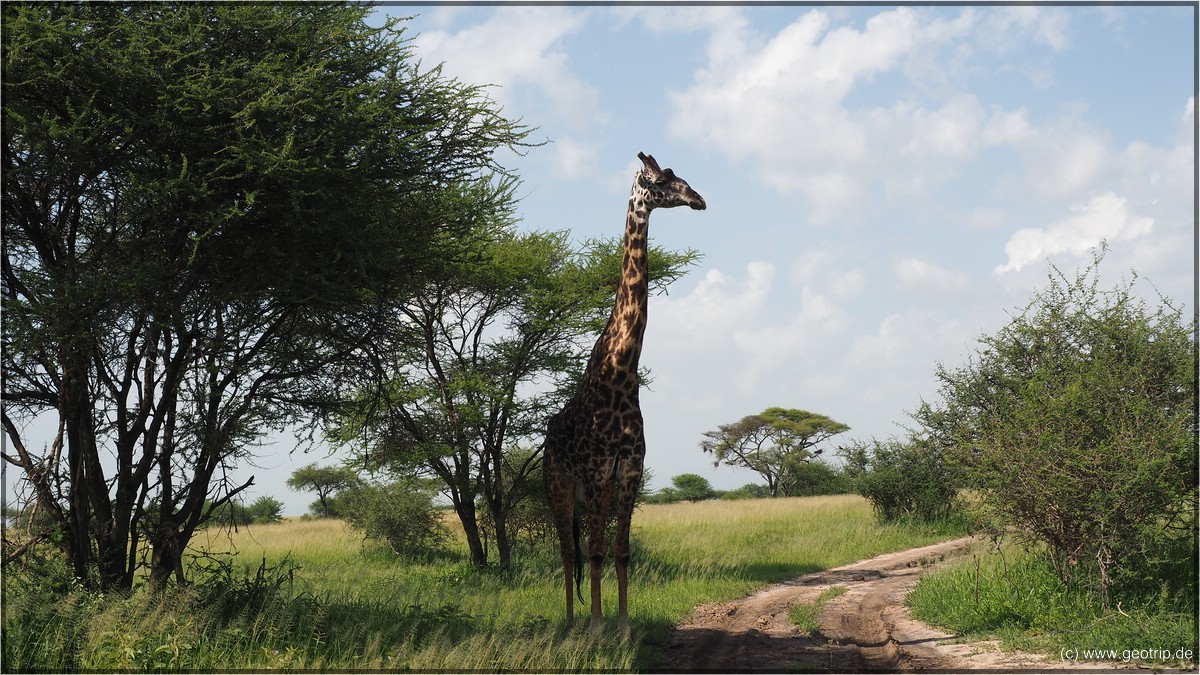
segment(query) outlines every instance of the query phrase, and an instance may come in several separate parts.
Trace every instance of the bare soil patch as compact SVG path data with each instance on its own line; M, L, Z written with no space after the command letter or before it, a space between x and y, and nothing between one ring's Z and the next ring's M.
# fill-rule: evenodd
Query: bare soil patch
M951 634L933 628L913 619L903 600L923 572L953 556L965 554L972 538L965 538L884 555L828 570L804 575L734 601L698 606L688 622L675 628L667 642L664 670L686 672L770 672L1025 671L1107 671L1129 668L1130 664L1069 662L1026 653L1001 651L995 641L964 643ZM824 590L837 584L848 591L830 600L819 614L820 632L808 635L789 620L789 609L794 605L813 602Z

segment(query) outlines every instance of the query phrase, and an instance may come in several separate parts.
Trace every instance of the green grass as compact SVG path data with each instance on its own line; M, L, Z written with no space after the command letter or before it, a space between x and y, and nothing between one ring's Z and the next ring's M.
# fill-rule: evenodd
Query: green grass
M1197 651L1196 599L1164 591L1152 597L1118 600L1107 608L1084 587L1065 588L1044 552L1005 546L1004 555L982 548L945 570L923 577L906 600L916 618L950 631L967 640L999 638L1003 648L1046 654L1054 658L1083 659L1090 653L1098 660L1135 660L1159 667L1195 663ZM1175 656L1190 653L1190 659Z
M825 604L830 600L848 591L845 586L833 586L823 591L812 603L802 603L792 606L789 611L789 620L811 636L820 632L819 615Z
M52 596L34 582L20 583L20 575L6 575L3 665L11 670L283 669L538 670L653 670L670 627L687 618L697 604L738 597L768 583L887 552L931 543L962 534L944 527L878 524L864 499L846 496L644 506L635 515L630 601L633 642L623 643L611 630L597 637L586 631L588 608L576 602L576 631L564 632L561 569L555 544L518 551L512 570L475 570L466 563L465 543L435 559L414 562L399 559L382 547L365 544L339 520L302 520L247 528L235 533L211 532L192 544L212 557L208 574L196 574L199 584L158 594L143 590L104 598L78 590ZM616 610L616 583L607 564L603 610L611 622Z

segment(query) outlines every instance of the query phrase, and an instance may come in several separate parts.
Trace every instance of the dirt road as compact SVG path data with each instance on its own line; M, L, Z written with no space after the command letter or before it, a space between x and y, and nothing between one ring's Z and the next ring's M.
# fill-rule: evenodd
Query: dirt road
M1111 670L1123 664L1108 663L1076 664L1024 653L1002 652L994 642L953 644L954 636L913 620L903 601L923 571L949 557L967 553L970 537L881 556L826 571L805 575L738 600L699 606L689 622L676 628L667 642L665 671L771 672L960 671L977 670ZM822 591L834 585L846 587L846 592L828 601L818 617L822 628L817 636L803 632L789 620L789 609L794 605L813 602Z

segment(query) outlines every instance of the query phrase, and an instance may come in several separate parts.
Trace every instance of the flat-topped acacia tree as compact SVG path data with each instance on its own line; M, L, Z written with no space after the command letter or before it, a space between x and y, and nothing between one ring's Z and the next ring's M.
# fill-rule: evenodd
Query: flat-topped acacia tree
M837 434L847 431L850 427L823 415L803 410L771 407L756 415L749 415L733 423L721 425L715 430L706 432L700 446L703 451L714 455L714 466L724 463L729 466L740 466L758 472L766 481L771 497L778 496L782 479L790 463L809 460L823 451L815 446Z

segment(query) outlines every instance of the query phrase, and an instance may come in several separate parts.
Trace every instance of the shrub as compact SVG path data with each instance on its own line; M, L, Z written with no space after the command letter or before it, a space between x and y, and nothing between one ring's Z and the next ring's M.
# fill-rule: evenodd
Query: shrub
M926 521L944 520L953 516L961 509L957 496L960 480L954 468L950 466L940 448L922 439L912 438L905 442L894 439L882 442L873 439L870 443L858 442L839 450L846 463L845 473L857 492L870 501L877 516L884 521L911 519Z
M961 369L938 368L942 404L924 404L915 417L965 470L991 516L1047 544L1058 575L1066 586L1085 578L1106 601L1112 588L1151 590L1164 571L1191 561L1196 535L1196 356L1192 325L1166 300L1156 308L1133 296L1130 281L1105 293L1097 289L1101 251L1090 266L1070 281L1055 269L1048 286L995 335L980 337L981 348Z
M713 489L708 480L697 474L689 473L676 476L672 479L672 486L663 488L648 501L652 503L672 503L682 501L701 501L718 497L719 493Z
M263 495L254 501L250 506L245 509L252 522L260 524L273 523L282 521L282 517L283 503L277 499L268 495Z
M433 504L435 489L414 479L384 484L365 484L351 489L344 495L343 518L353 527L363 533L365 538L382 541L398 555L409 557L426 555L440 549L449 538L449 533L443 522L441 511Z
M752 499L766 498L770 497L770 489L765 485L753 483L749 483L731 491L727 491L721 494L721 499L729 500Z
M821 460L812 459L807 461L797 461L786 463L785 468L780 480L779 493L783 496L812 496L842 494L854 491L852 482L844 472Z

